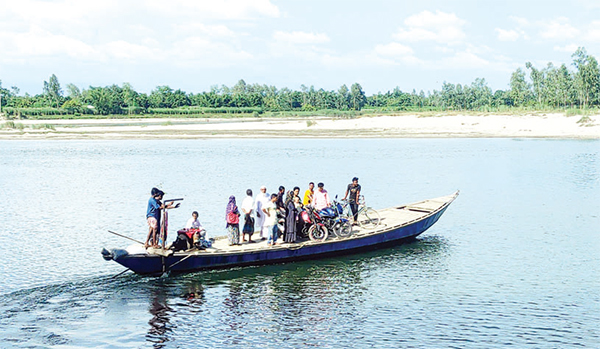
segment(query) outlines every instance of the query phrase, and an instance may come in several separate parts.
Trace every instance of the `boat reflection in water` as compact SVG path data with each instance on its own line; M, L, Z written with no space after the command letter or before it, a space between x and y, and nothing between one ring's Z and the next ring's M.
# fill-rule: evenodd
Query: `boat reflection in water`
M380 295L382 281L393 283L423 284L423 279L434 281L444 273L449 248L444 238L429 236L418 239L413 243L356 255L293 263L197 272L160 278L131 274L113 278L105 277L23 290L0 296L0 325L5 344L13 342L23 346L44 347L61 343L75 347L141 347L145 343L153 347L180 347L229 346L260 347L266 340L285 343L284 347L331 343L325 336L338 335L343 338L341 331L351 333L368 321L368 309L383 298L398 301L402 295ZM402 274L402 279L381 276ZM31 326L22 326L26 322L30 322ZM342 344L352 344L340 339Z
M148 322L151 327L150 328L146 337L149 342L153 343L155 347L162 347L163 344L169 341L169 336L166 334L171 330L169 321L170 315L174 310L168 305L168 296L163 288L157 288L153 290L149 311L152 317Z
M412 283L411 279L426 277L433 282L446 269L445 260L449 249L444 239L435 236L417 240L413 243L353 256L296 263L191 273L167 278L146 278L157 286L162 285L163 294L152 300L150 311L151 320L148 341L154 344L192 339L192 343L205 343L225 347L264 343L266 337L292 345L317 345L327 340L322 336L331 336L324 329L335 332L352 331L361 326L361 322L367 321L370 299L383 296L378 294L380 275L401 269L406 276L406 280L387 280L393 282Z

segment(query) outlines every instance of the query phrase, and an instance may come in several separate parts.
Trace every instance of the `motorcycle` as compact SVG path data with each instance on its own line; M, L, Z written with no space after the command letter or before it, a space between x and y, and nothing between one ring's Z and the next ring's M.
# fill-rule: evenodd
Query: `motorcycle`
M302 210L299 215L299 220L301 223L302 227L300 231L302 237L312 239L310 240L321 239L326 239L328 234L327 229L323 223L321 218L316 211L312 206L304 206Z
M330 232L337 237L343 238L348 237L352 234L352 226L348 218L343 215L343 206L338 202L335 199L331 207L327 207L319 211L312 209L309 214L310 218L312 218L314 222L308 229L308 235L311 240L318 240L325 241L327 238Z

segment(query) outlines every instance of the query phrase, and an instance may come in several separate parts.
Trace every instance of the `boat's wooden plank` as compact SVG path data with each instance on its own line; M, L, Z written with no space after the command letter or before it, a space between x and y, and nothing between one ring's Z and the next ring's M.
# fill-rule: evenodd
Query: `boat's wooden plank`
M160 256L167 257L173 254L173 251L171 250L159 248L150 247L146 250L148 254L152 255L156 255Z

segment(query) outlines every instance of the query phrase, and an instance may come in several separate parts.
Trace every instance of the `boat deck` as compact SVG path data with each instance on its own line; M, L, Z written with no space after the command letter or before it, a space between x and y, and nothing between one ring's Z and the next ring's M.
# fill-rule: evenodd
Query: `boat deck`
M381 220L380 224L373 229L365 229L358 226L353 226L351 237L341 238L330 236L325 242L306 240L293 243L284 243L282 238L278 239L277 244L271 247L267 245L267 240L260 240L260 233L255 232L252 237L255 243L243 242L239 245L229 246L227 236L222 236L216 237L212 247L205 250L198 250L194 249L186 251L175 252L174 255L205 254L220 254L239 253L263 250L266 249L298 249L308 245L327 243L338 240L347 239L355 239L370 235L378 234L406 225L423 218L435 212L453 200L457 193L452 195L422 201L407 205L394 207L378 210ZM166 251L149 249L147 253L154 254L163 255Z

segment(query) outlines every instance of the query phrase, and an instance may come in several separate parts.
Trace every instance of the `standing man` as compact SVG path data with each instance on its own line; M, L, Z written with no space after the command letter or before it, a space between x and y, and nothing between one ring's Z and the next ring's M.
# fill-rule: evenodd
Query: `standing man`
M303 205L308 205L312 203L314 192L314 183L312 182L310 182L308 188L305 192L303 200Z
M163 199L164 192L156 188L152 188L151 193L151 197L148 202L147 213L146 217L149 228L149 232L145 244L144 244L146 248L150 246L150 240L152 240L152 247L158 248L159 246L157 238L157 234L160 226L161 212L164 208L165 209L173 208L173 201L165 205L159 200ZM178 205L174 207L178 207L179 203Z
M278 198L277 194L272 194L270 201L266 203L262 210L265 215L265 227L268 232L268 238L267 245L272 246L276 245L277 238L279 233L277 225L277 211L276 202Z
M267 189L266 186L261 186L260 192L257 196L255 205L255 209L257 218L257 226L260 232L261 240L265 240L265 233L268 237L268 232L265 231L266 226L265 225L265 220L266 216L263 210L265 206L270 200L270 196L266 192Z
M313 205L315 209L320 210L330 206L330 202L329 198L328 193L324 188L324 183L321 182L317 185L318 189L314 192L313 201Z
M276 205L279 210L284 213L285 213L285 205L284 200L285 192L285 188L284 186L280 186L279 189L279 191L277 195Z
M349 194L349 203L354 219L354 224L356 224L357 220L358 206L359 198L361 190L361 186L358 183L358 178L354 177L351 184L349 184L347 188L346 193L343 200L346 200Z
M243 200L241 208L245 216L245 222L242 231L242 241L246 241L245 236L248 235L248 242L252 243L251 237L254 232L254 219L252 218L252 214L254 206L254 201L253 196L252 198L253 193L251 189L247 189L246 193L247 195L245 199Z

